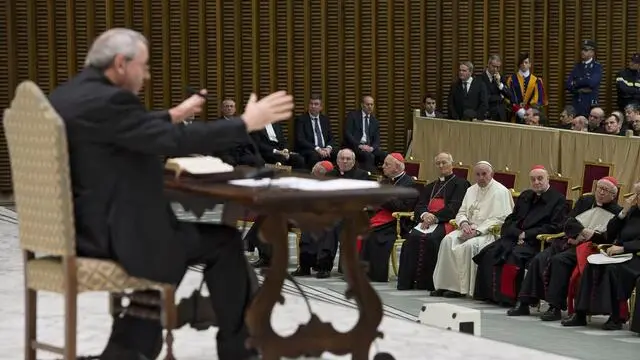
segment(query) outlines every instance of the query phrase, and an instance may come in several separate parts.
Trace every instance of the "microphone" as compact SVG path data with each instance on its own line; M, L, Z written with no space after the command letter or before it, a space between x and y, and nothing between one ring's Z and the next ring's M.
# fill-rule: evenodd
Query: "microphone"
M207 96L199 91L192 87L187 85L185 88L186 92L190 95L197 95L205 99L207 98Z

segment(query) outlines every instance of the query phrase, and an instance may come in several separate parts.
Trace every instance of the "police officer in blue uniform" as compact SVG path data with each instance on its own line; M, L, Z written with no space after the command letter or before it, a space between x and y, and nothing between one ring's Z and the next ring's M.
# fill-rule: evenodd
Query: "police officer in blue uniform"
M599 88L602 76L602 65L595 60L596 43L592 40L588 39L582 42L581 59L583 60L574 66L566 82L566 87L572 96L572 104L576 111L577 115L588 116L591 108L598 105L598 100Z

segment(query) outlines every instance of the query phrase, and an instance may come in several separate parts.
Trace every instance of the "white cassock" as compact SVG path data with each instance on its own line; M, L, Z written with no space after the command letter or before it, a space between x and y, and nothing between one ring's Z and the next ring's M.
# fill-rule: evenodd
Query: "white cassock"
M486 187L482 188L475 184L468 188L458 213L455 219L457 224L461 224L465 220L475 227L482 234L462 242L458 237L463 233L459 230L455 230L445 236L440 245L437 261L433 277L435 290L448 290L472 296L474 289L477 265L472 259L476 255L487 245L495 240L495 236L489 233L489 229L495 225L501 225L505 219L512 211L514 204L511 192L500 183L492 179Z

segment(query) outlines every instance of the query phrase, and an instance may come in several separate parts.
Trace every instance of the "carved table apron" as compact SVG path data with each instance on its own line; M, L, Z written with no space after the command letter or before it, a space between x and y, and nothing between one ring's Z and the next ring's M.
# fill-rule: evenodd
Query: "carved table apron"
M355 241L358 236L368 231L368 217L363 211L363 207L378 205L393 197L415 197L418 193L414 189L385 186L375 189L321 192L288 190L272 188L264 189L235 186L223 183L207 183L203 181L174 180L169 178L164 182L167 196L198 216L220 203L225 203L223 220L226 224L235 225L235 220L240 218L245 207L266 217L260 230L262 240L273 246L271 266L266 273L263 284L255 296L245 315L245 319L249 332L248 346L258 348L264 360L275 360L285 357L313 356L318 358L325 351L338 355L352 354L354 360L368 360L371 343L377 338L384 336L378 330L383 314L381 300L370 284L359 261ZM323 322L313 313L308 323L300 325L296 332L290 336L283 337L275 333L270 320L275 303L283 303L282 288L286 277L289 257L287 223L291 222L303 231L317 231L331 226L344 218L340 243L342 268L348 285L345 296L356 301L360 315L357 324L347 333L338 332L330 323Z

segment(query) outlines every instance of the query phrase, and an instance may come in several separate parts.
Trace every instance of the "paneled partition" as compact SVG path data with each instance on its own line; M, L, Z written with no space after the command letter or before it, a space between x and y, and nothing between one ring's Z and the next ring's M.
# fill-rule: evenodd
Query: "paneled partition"
M184 85L207 87L213 95L202 118L219 117L219 102L227 96L236 99L240 112L251 91L264 95L276 89L286 89L296 96L297 112L302 112L311 93L320 93L338 136L346 111L357 107L361 96L370 93L376 100L384 148L399 151L404 147L406 129L411 127L411 109L417 107L426 92L437 98L442 110L458 61L472 60L479 70L491 53L502 54L504 72L514 72L517 53L522 50L531 51L534 72L543 77L550 97L549 108L552 120L566 100L562 82L579 53L579 40L591 37L599 43L599 59L604 63L605 73L600 100L608 108L612 105L614 73L627 62L630 54L640 48L639 0L598 1L590 0L304 0L294 1L272 0L11 0L0 6L0 96L0 109L8 106L16 85L24 79L34 79L46 92L82 68L87 49L95 36L109 27L126 26L142 31L151 41L151 80L142 95L150 108L160 108L175 104L185 97ZM11 190L5 140L0 135L0 190Z
M584 163L594 163L613 164L613 175L622 186L622 193L630 192L634 183L640 180L640 138L588 133L488 121L482 122L471 122L415 117L413 141L410 155L426 164L421 167L419 178L425 180L436 179L437 171L431 159L439 152L450 152L456 163L460 162L465 165L472 165L481 160L489 161L495 170L502 171L507 170L519 173L515 189L519 191L530 187L528 173L533 165L544 165L553 177L559 175L570 180L570 186L582 186Z

